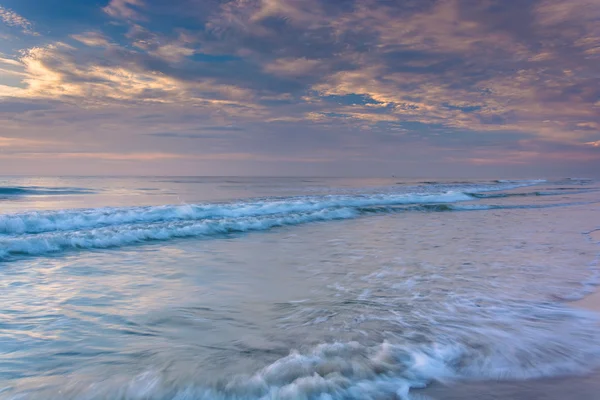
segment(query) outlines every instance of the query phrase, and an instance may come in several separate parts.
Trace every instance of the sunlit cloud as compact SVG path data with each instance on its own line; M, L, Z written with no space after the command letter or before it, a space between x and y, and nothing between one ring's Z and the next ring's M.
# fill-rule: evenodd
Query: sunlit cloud
M7 95L29 98L61 99L66 102L74 102L80 105L101 106L120 101L131 104L148 103L173 104L192 104L198 107L218 107L223 108L232 107L232 111L240 112L245 108L259 108L251 102L252 91L232 85L214 83L214 80L194 81L186 81L158 72L145 70L133 64L106 63L100 64L80 58L77 49L67 44L59 42L48 46L29 49L20 60L25 73L24 81L26 88L16 89Z

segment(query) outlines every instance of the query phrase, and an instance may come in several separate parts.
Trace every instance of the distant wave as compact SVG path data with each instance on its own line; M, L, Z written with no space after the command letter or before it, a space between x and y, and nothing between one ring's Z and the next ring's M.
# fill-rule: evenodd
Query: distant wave
M496 210L523 209L541 209L561 207L566 207L583 205L596 204L600 202L600 201L584 201L582 202L550 203L548 204L529 204L507 205L481 204L465 204L461 205L449 204L426 204L413 207L404 208L410 210L434 212L455 211L473 211Z
M29 186L15 186L1 187L0 185L0 197L24 196L47 195L62 195L85 194L95 193L95 191L89 189L72 187L51 187Z
M579 194L584 193L588 193L597 189L577 190L573 190L572 188L568 188L568 190L563 190L563 188L558 188L560 189L549 191L536 191L532 192L512 193L466 193L476 198L486 199L487 198L496 198L519 197L543 196L566 195Z

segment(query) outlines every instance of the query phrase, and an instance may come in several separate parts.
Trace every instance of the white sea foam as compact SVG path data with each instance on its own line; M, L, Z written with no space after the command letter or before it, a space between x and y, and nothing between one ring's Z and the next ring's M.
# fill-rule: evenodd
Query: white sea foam
M62 377L56 388L50 383L35 392L17 389L18 396L10 389L2 399L16 399L23 395L49 399L84 399L91 400L113 398L128 400L151 399L237 400L291 400L300 399L337 400L414 399L414 389L424 388L432 382L447 382L458 379L514 379L518 380L586 372L598 366L600 351L596 329L597 319L590 314L557 305L541 305L527 310L500 308L501 321L516 328L511 330L484 323L465 326L463 331L454 331L450 337L439 336L437 341L427 341L423 343L392 343L387 341L377 345L370 346L355 342L324 343L304 352L294 351L250 375L233 376L216 383L203 382L202 372L198 365L190 374L173 376L168 366L155 365L133 377L111 374L112 378L90 383L84 376ZM554 321L553 330L529 324L523 318L541 318Z
M18 255L40 255L72 249L86 249L118 247L147 241L189 237L203 237L238 232L266 230L274 227L337 219L346 219L373 212L390 212L415 208L433 211L462 211L491 209L497 207L492 205L467 204L460 206L452 204L476 199L470 194L459 191L446 191L435 193L389 193L272 198L228 203L82 209L70 209L54 211L39 211L0 215L0 261ZM535 184L539 181L521 181L510 184L522 186ZM483 186L477 189L469 188L471 192L491 190L492 186ZM505 184L492 187L505 189Z
M412 204L449 203L472 200L470 193L505 190L534 185L544 182L544 180L522 180L520 181L499 181L493 184L453 185L428 185L424 187L415 187L416 193L388 193L315 196L305 196L285 198L273 198L216 204L190 204L138 207L112 207L88 209L69 209L54 211L39 211L0 215L0 235L7 235L90 229L115 225L209 219L213 218L250 217L276 214L309 212L340 207L359 207Z
M386 194L342 196L301 197L293 198L219 204L194 204L139 207L108 208L31 212L15 214L0 215L0 234L20 234L87 229L128 224L196 220L220 218L235 218L256 217L280 214L304 213L343 207L358 207L407 204L448 203L471 200L471 196L457 191L435 194Z
M0 260L5 259L13 255L37 255L58 252L70 249L87 249L116 247L138 243L151 240L165 240L176 238L211 236L222 234L241 232L266 230L274 227L299 224L309 222L354 218L357 214L353 208L337 208L301 213L291 213L251 217L208 219L197 221L174 221L145 224L135 224L117 225L99 228L74 231L59 231L30 235L8 236L0 240Z

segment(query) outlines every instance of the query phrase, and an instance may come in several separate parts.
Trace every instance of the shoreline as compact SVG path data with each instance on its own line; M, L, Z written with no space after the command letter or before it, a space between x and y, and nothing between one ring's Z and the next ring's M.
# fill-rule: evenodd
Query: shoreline
M584 298L568 303L575 307L583 309L600 313L600 290L596 290L595 292L587 295Z
M423 400L527 400L536 399L559 400L567 399L588 400L597 400L600 392L600 370L583 375L561 376L528 380L492 381L458 382L448 385L435 383L425 389L413 391L411 398ZM600 287L595 292L587 295L582 299L566 303L576 308L594 312L600 314Z

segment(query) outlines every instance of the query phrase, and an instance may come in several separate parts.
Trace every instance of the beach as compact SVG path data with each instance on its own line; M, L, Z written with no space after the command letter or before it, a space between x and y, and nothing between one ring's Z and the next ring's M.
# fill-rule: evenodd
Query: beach
M0 368L0 399L159 399L450 399L595 399L600 361L598 239L596 221L600 220L597 182L583 179L480 180L400 179L133 177L105 178L4 179L0 218L1 312L0 351L5 362Z
M455 385L436 385L419 393L425 398L429 396L435 399L457 400L462 399L502 400L511 399L519 400L540 399L563 399L594 400L598 399L600 392L600 370L579 376L555 377L529 381L486 381L467 384L463 383ZM571 302L570 305L600 315L600 291L594 291L581 299ZM595 231L589 235L593 242L600 243L600 231Z
M590 310L594 312L600 313L600 292L595 292L595 293L588 295L582 299L572 303L576 307L580 307L584 309Z
M526 381L486 381L471 383L462 383L450 385L435 385L416 394L415 398L429 399L427 398L450 400L478 399L485 400L531 400L535 399L554 400L572 399L583 400L597 400L600 392L600 371L595 371L581 376L565 376ZM574 306L600 314L600 292L596 292L570 304Z

